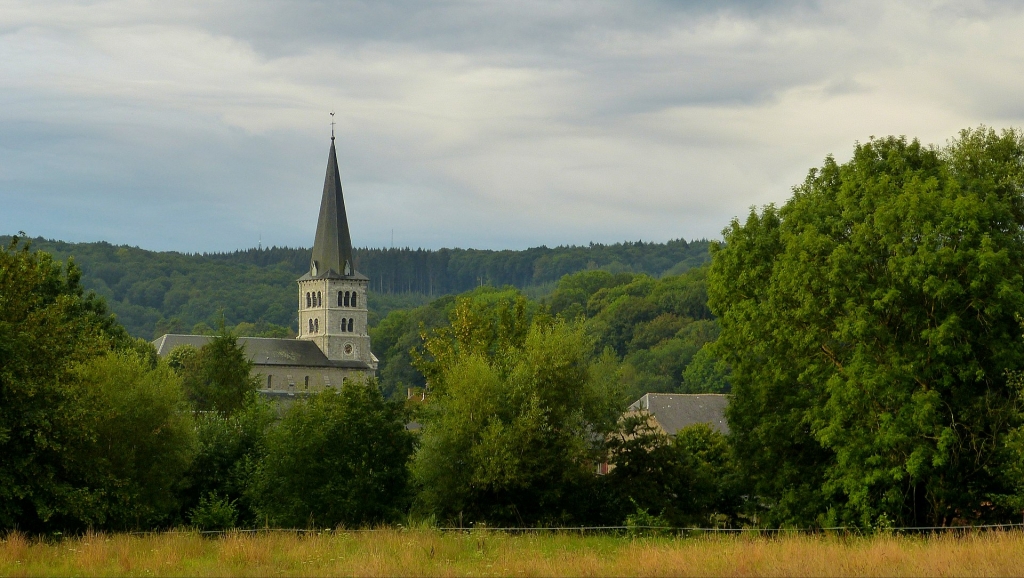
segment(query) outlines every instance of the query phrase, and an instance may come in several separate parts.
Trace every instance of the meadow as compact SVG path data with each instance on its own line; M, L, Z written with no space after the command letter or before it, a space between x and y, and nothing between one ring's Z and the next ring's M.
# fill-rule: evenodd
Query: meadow
M397 576L877 576L983 576L1020 575L1024 566L1024 533L1018 531L916 536L901 535L851 536L794 534L777 536L746 535L634 538L610 535L551 534L387 529L361 532L292 533L288 532L230 533L211 537L192 532L172 532L135 535L94 533L58 540L34 539L12 532L0 541L0 576L154 576Z

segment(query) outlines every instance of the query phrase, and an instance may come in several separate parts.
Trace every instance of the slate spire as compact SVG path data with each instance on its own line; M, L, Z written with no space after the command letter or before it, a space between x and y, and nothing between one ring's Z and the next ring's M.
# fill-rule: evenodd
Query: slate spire
M347 276L353 275L352 249L333 134L332 137L330 151L315 239L312 252L311 275L315 277L323 276L332 271L336 274Z

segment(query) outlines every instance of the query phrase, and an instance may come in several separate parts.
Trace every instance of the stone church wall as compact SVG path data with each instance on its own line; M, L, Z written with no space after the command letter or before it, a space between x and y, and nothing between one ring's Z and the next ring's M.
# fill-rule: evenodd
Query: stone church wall
M331 368L256 364L253 369L253 373L258 375L260 382L260 391L271 393L312 393L328 387L339 388L345 379L362 381L367 378L367 372L363 370L343 368Z

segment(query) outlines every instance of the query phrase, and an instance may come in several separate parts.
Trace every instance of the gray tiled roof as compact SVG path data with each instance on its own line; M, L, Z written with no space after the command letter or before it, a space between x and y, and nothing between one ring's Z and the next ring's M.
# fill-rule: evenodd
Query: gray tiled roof
M708 423L722 433L728 433L729 429L724 413L729 397L722 394L673 394L649 393L630 405L629 411L645 410L651 413L668 435L675 435L678 430L696 423Z
M334 139L332 135L330 151L318 221L312 252L312 261L316 263L317 269L316 278L321 278L332 271L339 275L354 274L354 268L346 271L345 264L354 267L351 242Z
M370 369L369 365L360 361L337 361L329 360L315 343L307 340L293 339L239 337L238 341L243 347L251 360L258 365L282 365L312 367L334 367L358 369ZM211 340L212 336L196 335L167 334L153 341L159 356L165 356L176 347L187 344L199 348Z

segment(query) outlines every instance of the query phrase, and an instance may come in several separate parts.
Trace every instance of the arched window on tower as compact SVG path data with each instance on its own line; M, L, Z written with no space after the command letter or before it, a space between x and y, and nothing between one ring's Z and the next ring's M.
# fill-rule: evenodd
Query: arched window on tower
M317 306L320 307L322 306L322 293L318 291L317 294Z
M313 321L311 318L308 323L308 333L313 333Z
M348 319L348 332L353 332L353 319L349 318L351 319Z
M354 307L353 308L357 306L357 297L356 299L357 293L353 290L351 297L351 307Z
M343 304L343 292L339 290L338 295L338 301L337 306L342 308Z
M341 332L345 332L347 327L346 320L344 319L342 319L340 329Z
M308 291L306 294L306 307L308 308L312 307L311 296L311 295Z
M350 297L350 293L349 291L345 291L344 296L344 306L347 307L349 306Z
M318 319L315 319L314 322L314 333L318 333L319 331L319 326Z

